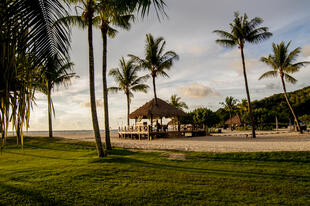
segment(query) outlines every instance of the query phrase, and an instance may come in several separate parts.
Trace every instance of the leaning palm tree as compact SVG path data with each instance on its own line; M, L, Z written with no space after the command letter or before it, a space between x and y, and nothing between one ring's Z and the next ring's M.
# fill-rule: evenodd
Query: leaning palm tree
M246 70L244 52L244 47L246 42L253 43L258 43L272 36L272 33L268 32L268 27L257 27L264 22L262 18L256 17L250 20L248 18L247 14L243 14L245 15L240 17L238 12L235 12L235 17L233 23L230 24L231 31L229 32L224 31L220 30L215 30L214 32L221 36L223 39L216 40L216 42L226 47L231 47L238 46L241 52L242 63L243 67L243 72L245 83L246 92L248 103L248 110L252 125L252 137L254 138L256 137L255 132L255 125L253 116L249 90L248 85Z
M225 102L221 102L220 105L221 103L224 107L224 111L225 110L229 113L231 126L231 131L232 129L232 115L235 111L236 109L236 105L238 101L238 100L231 96L230 97L226 97L225 100Z
M128 55L132 58L142 67L146 69L150 72L150 76L152 77L153 87L154 96L156 104L157 104L156 86L155 80L157 76L169 77L166 71L170 69L173 65L174 61L179 59L179 57L174 51L170 51L164 52L166 43L166 41L164 41L163 37L161 37L154 39L152 35L147 33L146 37L145 54L145 59L140 58L134 55Z
M133 92L142 92L146 93L149 86L143 83L144 82L150 77L147 75L141 76L139 77L137 73L140 71L140 67L136 65L132 59L127 62L125 60L123 56L119 63L120 68L115 68L111 70L110 69L109 75L113 77L115 81L118 85L118 87L110 87L108 91L113 92L123 91L126 96L127 100L127 126L129 126L129 121L130 107L131 99L133 96Z
M181 97L179 97L175 94L173 94L170 98L169 104L177 108L182 110L184 109L188 109L188 107L185 102L181 101Z
M49 137L53 137L52 120L52 111L55 116L55 112L52 101L52 91L55 87L55 86L59 87L58 86L62 85L66 87L67 85L73 77L77 77L78 76L74 73L70 72L71 71L74 64L72 62L64 63L63 62L64 60L59 58L56 54L55 56L49 59L48 59L47 63L44 67L43 74L43 85L42 91L47 95L48 101L48 113L49 133Z
M283 88L285 98L291 112L294 118L294 121L296 125L298 130L302 133L298 119L290 102L287 94L285 82L286 81L294 84L298 81L293 77L290 74L294 73L300 70L300 68L304 66L310 62L294 62L299 54L300 54L301 50L299 47L290 52L288 51L288 47L289 47L291 42L290 42L286 45L283 41L278 45L274 43L272 44L273 48L273 54L271 54L267 57L262 57L261 60L263 62L270 66L272 70L265 73L259 78L260 80L264 78L271 77L275 77L279 74Z

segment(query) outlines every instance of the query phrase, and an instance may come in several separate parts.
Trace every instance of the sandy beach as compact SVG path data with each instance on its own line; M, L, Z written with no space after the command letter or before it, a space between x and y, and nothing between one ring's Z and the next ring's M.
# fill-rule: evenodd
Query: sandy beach
M151 141L145 140L119 139L116 132L112 132L111 137L112 147L130 148L152 150L176 150L185 151L208 152L259 152L282 151L310 151L310 133L300 134L295 132L283 131L257 131L257 138L253 139L245 136L250 132L232 132L228 131L220 134L213 134L212 136L194 137L183 137L164 139L156 139ZM93 142L94 138L91 132L87 133L77 133L59 132L54 136L84 141L89 141ZM42 136L42 134L32 135L33 136ZM102 137L105 137L102 132ZM104 143L104 138L102 138L102 139Z

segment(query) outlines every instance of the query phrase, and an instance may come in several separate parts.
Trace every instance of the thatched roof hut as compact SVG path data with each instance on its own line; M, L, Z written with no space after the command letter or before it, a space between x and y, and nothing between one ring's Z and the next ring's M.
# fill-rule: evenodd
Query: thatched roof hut
M235 126L241 125L241 120L239 116L240 115L235 115L235 116L230 119L229 118L226 122L225 120L225 125L237 125Z
M129 118L132 119L153 119L165 117L166 118L179 117L187 115L181 110L169 104L163 100L158 98L157 99L157 104L155 103L155 99L153 99L142 106L130 114L129 113Z

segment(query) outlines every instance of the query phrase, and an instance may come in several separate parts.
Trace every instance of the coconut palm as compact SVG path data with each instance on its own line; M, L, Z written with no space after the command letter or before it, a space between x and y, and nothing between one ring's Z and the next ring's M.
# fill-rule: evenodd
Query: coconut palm
M112 26L118 27L126 30L130 30L130 20L134 20L134 15L130 14L134 11L128 10L122 10L122 8L117 8L118 4L115 4L115 2L108 0L102 0L98 6L99 14L95 19L99 22L96 22L96 26L100 27L101 32L103 41L103 46L102 69L103 91L104 114L105 124L105 133L106 149L112 149L110 141L109 115L108 110L108 98L107 79L106 74L107 76L107 37L114 38L118 31L114 28Z
M231 124L232 126L232 115L235 111L236 109L236 105L238 101L238 100L231 96L230 97L226 97L225 100L225 102L221 102L220 105L221 103L224 107L224 110L228 112L230 117ZM232 130L232 127L231 128Z
M142 92L146 93L149 86L148 86L142 82L144 82L150 77L147 75L142 76L138 76L138 71L140 71L140 67L136 65L132 59L126 62L123 56L119 64L119 68L115 68L110 70L109 75L113 77L115 81L118 85L117 87L111 87L110 86L109 91L114 92L123 91L126 96L127 102L127 126L129 126L129 121L130 107L131 99L133 96L133 92Z
M152 76L153 88L154 96L156 104L157 104L156 86L155 80L157 76L169 77L166 71L170 69L173 65L174 61L179 59L179 57L174 51L170 51L164 52L166 43L166 41L164 41L163 37L161 37L154 39L154 38L151 34L147 34L146 36L145 55L145 59L140 58L134 55L128 55L131 57L143 68L147 69L150 73L151 78Z
M102 29L108 32L109 30L111 34L116 32L110 26L108 31L105 23L106 20L116 19L113 16L115 11L118 15L126 13L131 13L136 10L141 12L142 17L149 12L150 6L152 2L157 12L158 11L164 13L165 4L163 0L128 0L118 1L98 0L100 1L92 0L66 0L67 2L82 5L83 11L82 15L70 16L62 19L63 22L68 22L77 25L81 26L83 28L88 28L89 57L89 72L90 94L91 111L92 115L92 119L96 142L97 149L99 158L105 156L102 146L99 127L97 115L95 98L94 75L94 61L92 33L93 23L98 23L100 19L102 23ZM103 73L103 77L104 97L105 111L106 141L106 145L107 149L111 149L109 134L107 93L105 88L107 88L106 83L106 57L104 56L107 52L103 52ZM106 43L104 39L104 45L103 50L106 51ZM109 15L113 14L112 17ZM95 15L99 14L99 16Z
M73 65L74 64L70 62L65 64L62 62L65 60L59 58L56 54L54 57L50 58L44 68L43 75L43 87L42 91L47 95L48 101L48 111L49 133L49 137L53 137L52 122L52 111L55 114L53 105L52 100L52 90L56 87L54 86L60 87L58 86L62 85L66 87L67 85L73 77L77 77L78 76L74 73L70 72L72 69Z
M285 81L295 84L298 81L293 77L290 74L294 73L300 70L300 68L304 66L310 62L295 62L296 58L300 54L301 50L299 47L290 52L289 53L288 46L289 48L291 42L287 43L286 45L283 41L278 45L274 43L272 44L273 50L273 54L271 54L267 57L262 57L261 60L263 62L270 66L272 70L265 73L259 78L260 80L264 78L280 76L281 81L283 88L285 98L287 103L294 118L294 121L296 125L298 130L302 133L298 119L290 102L287 94Z
M250 95L248 85L246 70L244 52L244 47L246 42L253 43L258 43L272 36L272 33L268 32L268 27L257 27L263 23L263 19L258 17L252 18L254 19L249 20L247 14L243 14L245 15L240 17L238 12L235 12L235 17L233 23L230 24L231 31L229 32L221 30L215 30L214 32L221 36L223 39L216 40L217 43L222 45L226 47L233 47L238 46L239 50L240 49L243 68L243 72L245 83L246 92L248 103L248 110L252 125L252 137L254 138L256 137L255 132L255 127L252 109L251 104Z
M188 109L188 107L185 102L181 101L181 97L179 97L175 94L173 94L170 98L169 104L177 108L182 110L184 109Z
M1 112L0 117L0 124L3 136L4 143L9 122L11 122L14 128L17 132L17 137L20 137L21 143L23 143L23 138L22 129L24 125L28 128L29 122L30 110L34 97L35 90L40 78L40 72L39 67L50 57L57 53L64 59L68 59L69 40L69 28L66 24L54 26L53 24L57 19L67 15L64 5L58 0L17 0L13 1L0 1L0 47L2 52L0 54L1 63L0 68L0 108Z

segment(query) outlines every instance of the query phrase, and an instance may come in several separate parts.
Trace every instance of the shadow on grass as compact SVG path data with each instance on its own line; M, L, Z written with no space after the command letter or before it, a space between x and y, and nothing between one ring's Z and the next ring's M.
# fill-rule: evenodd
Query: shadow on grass
M64 205L64 202L50 198L47 197L40 192L33 190L25 189L25 187L21 188L21 186L15 186L6 184L2 182L0 182L0 187L3 188L10 193L14 193L21 196L26 197L24 198L26 199L21 202L17 202L13 201L13 202L8 199L8 201L6 205L10 205L16 204L21 205L26 204L24 205L31 203L31 205ZM1 203L4 200L0 200L0 205Z
M177 165L175 164L165 164L152 162L148 162L143 160L133 159L132 158L116 156L117 157L110 157L102 159L97 159L91 162L94 163L110 163L129 164L133 167L145 167L157 170L168 170L199 173L206 173L225 176L237 177L260 178L269 178L281 180L285 179L286 180L296 180L300 179L304 181L310 181L310 175L300 175L272 173L257 172L243 171L241 167L237 170L214 169L210 168L205 168L189 167L183 166L183 162Z
M23 152L17 153L19 152L5 151L5 153L17 155L26 156L32 157L43 158L48 159L63 160L69 160L73 161L78 159L76 158L61 158L53 156L49 156L39 155L32 154Z

